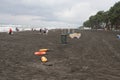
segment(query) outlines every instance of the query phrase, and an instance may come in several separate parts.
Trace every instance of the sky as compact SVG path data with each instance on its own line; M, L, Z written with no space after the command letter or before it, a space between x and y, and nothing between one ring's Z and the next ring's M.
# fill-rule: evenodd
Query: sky
M106 11L110 9L115 3L119 1L120 0L0 0L0 24L13 24L18 25L16 24L23 25L30 25L44 27L58 28L69 27L77 27L82 26L83 22L87 20L88 20L91 15L95 15L98 11Z

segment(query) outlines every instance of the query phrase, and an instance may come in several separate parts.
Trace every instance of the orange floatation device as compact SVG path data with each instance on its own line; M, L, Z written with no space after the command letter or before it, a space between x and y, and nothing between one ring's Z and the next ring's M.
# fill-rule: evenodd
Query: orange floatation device
M38 51L42 52L46 52L50 49L41 49Z
M43 63L47 62L48 61L46 57L42 55L45 55L48 50L49 49L39 49L39 51L34 53L36 56L41 56L41 58L40 58Z
M35 55L40 56L47 54L45 53L50 49L39 49L39 51L34 53Z

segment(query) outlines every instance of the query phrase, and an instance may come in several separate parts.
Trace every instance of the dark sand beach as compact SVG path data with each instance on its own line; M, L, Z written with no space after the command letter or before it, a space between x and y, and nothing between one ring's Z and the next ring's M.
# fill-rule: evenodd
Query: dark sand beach
M30 31L20 32L16 32L15 31L13 35L9 35L6 33L0 33L0 80L120 80L120 40L115 36L120 33L120 32L104 31L81 31L79 32L83 35L78 39L73 39L67 38L67 44L61 44L61 35L59 30L55 31L49 31L49 35L42 35L38 33L40 32L34 31L35 32ZM42 63L39 56L34 55L34 52L38 51L42 48L47 48L51 50L45 55L47 57L48 61L47 63Z

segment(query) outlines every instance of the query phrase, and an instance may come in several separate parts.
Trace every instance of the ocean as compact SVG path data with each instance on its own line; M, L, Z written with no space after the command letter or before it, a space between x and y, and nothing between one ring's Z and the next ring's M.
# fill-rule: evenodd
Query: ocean
M74 28L70 27L65 27L57 28L53 26L54 27L45 27L37 26L23 25L1 25L0 23L0 32L8 32L11 27L14 32L16 31L16 27L17 29L18 27L19 31L26 31L30 30L28 31L33 30L37 30L44 29L45 28L49 30L52 29L78 29L76 28L72 27Z
M10 28L15 32L17 27L19 30L20 31L24 31L33 30L31 29L36 30L38 30L42 27L35 27L24 25L0 25L0 32L8 32Z

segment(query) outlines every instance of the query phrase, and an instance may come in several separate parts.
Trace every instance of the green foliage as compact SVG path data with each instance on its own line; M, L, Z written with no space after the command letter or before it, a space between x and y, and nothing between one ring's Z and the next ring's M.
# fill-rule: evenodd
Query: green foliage
M100 11L95 14L97 15L93 15L89 17L89 20L85 21L83 24L83 26L94 28L96 28L96 29L110 26L120 26L120 1L118 2L114 5L114 6L109 9L109 11L103 12L105 11ZM104 23L105 25L106 26L103 25Z
M120 26L119 22L120 24L119 20L120 22L120 0L119 2L114 5L114 6L110 8L109 13L111 24L114 25L119 24Z
M89 27L90 27L90 23L89 20L88 20L84 22L83 25Z

